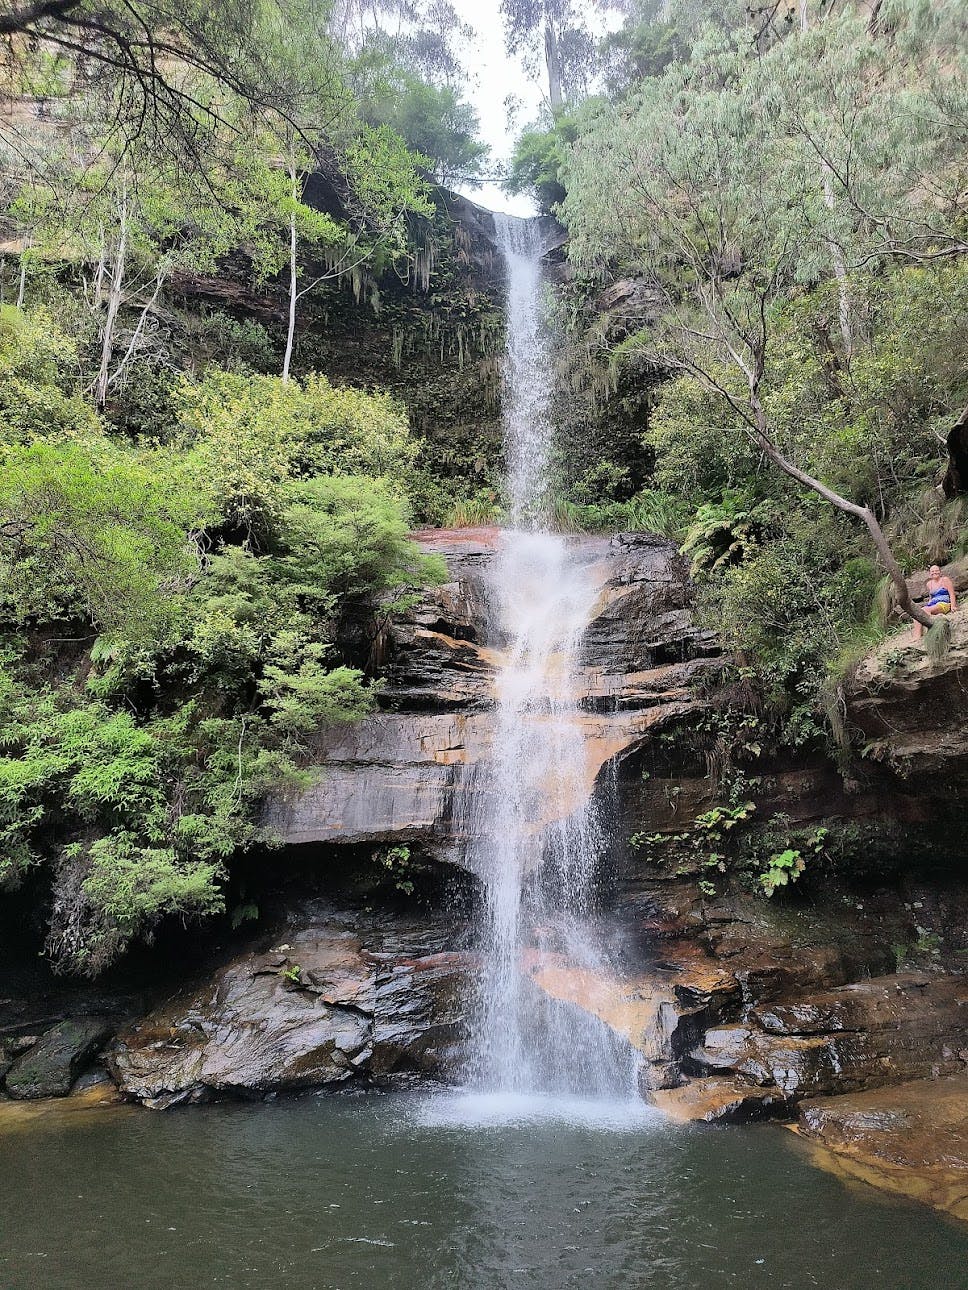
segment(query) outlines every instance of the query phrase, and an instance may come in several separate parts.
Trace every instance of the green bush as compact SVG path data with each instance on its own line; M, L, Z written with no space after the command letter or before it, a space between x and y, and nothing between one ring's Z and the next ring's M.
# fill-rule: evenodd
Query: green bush
M65 968L94 975L165 916L204 917L222 910L225 867L235 852L270 840L259 823L265 793L304 781L309 736L327 724L357 720L372 708L376 688L332 647L346 604L363 595L376 594L391 613L426 583L445 576L441 559L423 555L408 538L409 513L401 484L415 455L406 420L391 399L335 388L316 376L300 384L212 370L197 384L183 378L177 389L178 422L158 436L169 446L138 447L107 436L98 425L80 439L35 437L0 448L0 622L9 644L0 681L0 886L15 887L29 869L46 868L51 880L50 953ZM43 373L56 378L59 350Z
M0 445L26 443L37 436L53 440L80 439L99 433L100 420L81 392L81 367L78 342L61 329L50 309L38 305L28 311L0 305Z
M563 173L568 145L578 137L579 121L571 114L559 113L550 127L533 126L523 131L515 143L505 187L512 193L530 193L543 213L552 214L566 196Z
M17 621L86 616L98 629L138 637L158 632L170 609L172 594L187 582L193 563L186 538L198 516L196 500L180 479L168 456L117 449L101 435L80 440L55 443L41 440L0 450L0 610Z
M184 381L178 393L178 410L185 448L185 471L207 493L211 519L237 525L251 532L278 517L286 481L324 474L361 474L402 478L417 453L403 412L390 397L334 387L322 376L309 376L302 384L273 377L244 375L211 369L200 382Z

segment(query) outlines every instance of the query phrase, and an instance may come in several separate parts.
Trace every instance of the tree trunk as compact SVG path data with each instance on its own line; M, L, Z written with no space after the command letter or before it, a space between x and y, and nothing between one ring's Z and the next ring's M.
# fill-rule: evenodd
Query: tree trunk
M852 356L853 341L850 300L847 267L841 246L830 236L825 239L830 254L838 289L838 312L840 328L848 364ZM821 170L824 202L828 211L833 214L835 210L835 200L830 166L825 161L821 161ZM801 33L807 33L809 26L809 13L808 0L799 0L799 24Z
M100 249L93 287L94 293L94 310L100 310L103 302L103 287L106 263L106 246L104 229L102 224L99 228L99 245Z
M152 313L165 280L167 267L163 261L157 270L155 287L149 301L145 304L126 351L120 363L108 380L107 385L109 387L119 380L128 364L137 351L137 347L149 315Z
M16 304L17 309L22 309L25 299L26 280L27 274L27 261L26 254L29 250L31 245L31 239L27 239L24 249L21 253L20 258L20 271L18 293Z
M853 336L848 275L845 259L840 245L832 238L826 238L827 244L830 253L838 289L838 315L847 361L852 358L853 344ZM834 213L835 203L830 168L825 161L822 166L824 201L829 212Z
M562 71L560 48L557 33L551 20L547 19L545 25L544 42L546 63L549 82L549 97L552 111L556 112L563 106Z
M762 451L778 468L801 485L817 493L838 509L859 519L864 523L886 570L897 592L898 605L907 616L928 628L934 625L932 617L913 603L906 579L874 514L869 508L853 503L797 467L783 456L770 437L765 413L755 391L750 398L756 421L755 439Z
M290 214L289 228L290 238L290 251L289 262L290 276L287 338L282 370L282 382L288 383L290 376L290 366L294 343L298 294L297 287L297 251L298 245L295 206L297 198L295 168L290 168L290 177L292 184L293 208Z
M95 390L96 405L102 409L106 403L113 352L115 328L120 307L122 302L127 246L128 223L126 193L123 193L120 210L120 230L114 268L109 289L107 311L102 342L101 359Z

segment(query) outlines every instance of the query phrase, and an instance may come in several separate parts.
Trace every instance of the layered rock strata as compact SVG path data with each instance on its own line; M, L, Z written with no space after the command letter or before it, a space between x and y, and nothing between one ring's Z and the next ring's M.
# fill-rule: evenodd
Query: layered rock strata
M466 957L453 950L447 928L319 906L307 909L270 946L238 956L197 987L183 991L143 1019L121 1031L108 1055L109 1070L123 1094L158 1110L184 1101L199 1102L226 1095L255 1096L342 1084L354 1078L381 1079L405 1073L445 1078L454 1073L468 992Z
M968 612L962 609L949 618L950 643L942 656L933 659L922 642L913 640L909 629L895 635L862 661L846 689L848 721L867 758L885 764L909 789L927 799L941 802L968 789Z
M813 1148L814 1162L850 1179L858 1179L898 1195L914 1198L968 1222L968 1076L913 1082L801 1104L796 1130Z
M551 1005L592 1015L641 1056L643 1094L675 1117L701 1120L798 1119L799 1131L859 1178L919 1194L958 1213L965 1160L943 1142L968 1115L968 984L963 969L968 888L942 875L883 884L863 895L825 880L822 900L768 901L722 879L715 897L623 844L639 828L675 834L716 801L716 781L703 764L702 726L708 689L721 665L714 640L692 624L686 570L672 545L651 535L577 539L601 589L582 649L580 712L586 747L585 791L609 792L615 905L607 917L618 952L612 976L575 971L553 945L535 945L523 968ZM122 1030L109 1053L110 1071L124 1095L155 1107L230 1095L254 1096L414 1073L447 1080L457 1074L474 972L457 917L380 915L341 906L308 905L287 927ZM387 622L369 610L347 625L344 646L385 673L379 711L356 727L318 735L314 786L270 809L269 820L283 841L312 861L334 846L408 843L429 856L460 866L485 817L494 729L493 677L506 643L493 631L488 571L500 537L493 529L419 534L425 549L446 555L450 577L404 617ZM919 825L931 817L936 799L910 782L893 792L884 776L920 751L958 783L961 749L951 720L962 702L963 626L954 619L952 651L937 663L908 642L888 644L859 670L849 695L849 717L883 752L882 780L848 788L824 761L757 765L757 820L778 817L796 824L836 816ZM15 1091L28 1054L8 1046L8 1089ZM64 1068L69 1083L82 1059L76 1052Z
M490 614L488 569L500 538L497 530L430 531L416 536L426 550L446 555L450 581L429 592L405 620L372 625L366 651L382 659L386 680L380 696L380 711L355 726L318 738L316 784L286 801L273 803L267 822L285 845L415 842L436 858L461 864L469 843L487 820L488 764L495 732L494 675L505 643L495 635ZM590 795L602 769L642 745L659 727L702 707L693 687L701 673L718 668L716 641L695 627L689 612L690 590L683 561L672 544L653 535L627 535L613 538L575 537L583 558L593 565L602 590L583 643L580 720L585 735L586 763L585 789Z

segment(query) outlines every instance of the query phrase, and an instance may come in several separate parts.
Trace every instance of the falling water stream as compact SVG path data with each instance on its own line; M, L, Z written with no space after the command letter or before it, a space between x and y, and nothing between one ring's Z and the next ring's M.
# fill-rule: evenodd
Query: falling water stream
M497 636L505 645L496 681L497 715L494 746L475 834L481 839L470 859L485 891L480 941L482 968L471 1083L488 1093L631 1099L635 1094L635 1072L630 1050L590 1010L553 998L535 982L538 974L594 979L604 968L594 929L594 893L601 850L601 833L590 793L586 746L579 716L581 642L600 596L602 576L566 537L548 530L549 488L553 443L551 346L543 312L542 221L495 216L498 241L507 266L507 336L504 408L510 518L491 569L491 596Z

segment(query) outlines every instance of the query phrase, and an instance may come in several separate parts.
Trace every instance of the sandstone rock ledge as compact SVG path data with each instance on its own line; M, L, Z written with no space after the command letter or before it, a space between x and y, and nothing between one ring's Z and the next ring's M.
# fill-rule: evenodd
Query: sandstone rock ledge
M891 637L862 661L845 691L849 725L865 739L867 756L886 765L901 776L913 781L934 799L968 787L968 610L961 609L950 618L951 643L945 654L935 662L927 655L922 642L911 641L909 630Z
M968 1221L968 1075L940 1080L922 1080L801 1105L796 1131L811 1145L815 1163L848 1177L860 1179L887 1191L915 1199Z
M386 623L370 611L344 629L342 644L348 656L378 662L385 678L378 711L355 726L320 733L313 746L315 784L296 794L270 802L265 822L284 845L304 847L395 842L417 844L435 859L462 865L469 845L489 819L490 764L495 734L494 675L507 646L490 613L491 566L502 539L497 529L423 531L414 535L424 549L445 556L451 580L427 592L408 614ZM663 726L703 708L694 687L701 674L721 667L719 647L711 635L695 625L690 610L692 595L685 563L673 544L654 534L626 534L609 538L581 534L570 539L579 560L595 571L601 593L582 645L578 724L585 738L584 788L590 795L603 770L650 741ZM579 805L578 801L558 804L565 812Z

